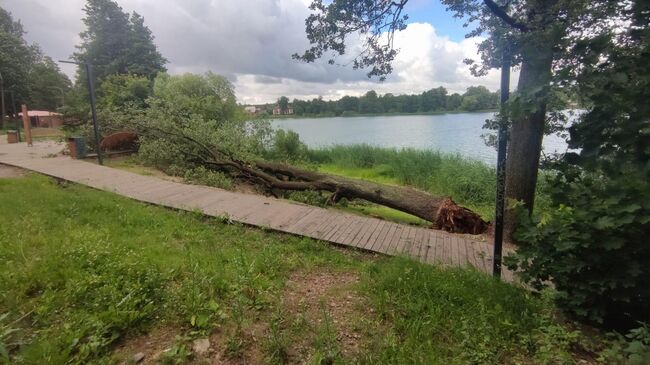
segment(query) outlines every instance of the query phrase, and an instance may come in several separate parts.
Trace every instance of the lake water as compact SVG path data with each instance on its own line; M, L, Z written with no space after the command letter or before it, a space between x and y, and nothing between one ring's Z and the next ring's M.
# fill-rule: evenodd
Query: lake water
M301 140L309 146L315 148L339 145L365 144L384 147L425 149L457 154L482 161L492 165L496 164L496 150L485 145L481 135L488 132L482 128L485 120L492 117L494 113L456 113L452 114L397 116L347 117L294 119L279 119L271 122L274 127L294 131L300 135ZM561 138L554 135L544 137L544 153L566 152L567 147L566 142Z

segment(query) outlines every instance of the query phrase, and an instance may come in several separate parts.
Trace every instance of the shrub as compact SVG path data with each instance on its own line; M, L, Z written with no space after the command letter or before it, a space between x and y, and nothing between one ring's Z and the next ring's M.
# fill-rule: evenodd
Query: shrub
M271 157L277 159L288 161L297 161L304 160L306 156L306 146L301 142L297 133L291 130L285 131L280 129L280 130L275 131L273 138L273 143L271 151Z
M530 218L522 213L522 224L515 234L515 238L522 243L516 254L506 260L510 268L520 270L523 279L538 288L545 286L551 279L557 291L557 298L560 305L571 313L586 320L614 327L627 327L639 321L650 321L650 246L647 241L650 219L650 188L640 172L629 171L615 180L600 175L570 170L552 177L548 187L553 205L539 217Z
M233 183L232 179L228 176L222 172L218 171L209 170L202 166L198 166L198 167L186 170L185 170L184 174L184 178L187 180L198 184L216 187L224 189L232 189Z
M604 363L613 364L641 365L650 363L650 330L646 324L631 330L624 336L617 333L610 334L614 338L612 342L611 347L601 353L599 360Z

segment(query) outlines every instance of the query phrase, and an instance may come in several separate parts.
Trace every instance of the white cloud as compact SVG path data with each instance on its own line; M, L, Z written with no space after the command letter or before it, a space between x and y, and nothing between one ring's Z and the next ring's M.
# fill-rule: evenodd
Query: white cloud
M321 96L325 99L335 99L345 95L361 95L372 89L382 94L387 93L401 94L418 93L435 87L442 86L448 89L450 93L455 92L463 93L467 87L474 85L483 85L494 91L499 88L499 76L496 70L481 78L476 78L471 74L467 65L462 61L466 58L477 57L477 44L481 39L465 39L460 42L451 41L446 37L437 35L433 26L427 23L413 23L395 36L395 46L401 50L394 63L394 72L382 83L365 78L354 82L340 80L327 84L301 81L287 77L276 79L271 83L259 83L259 78L251 74L237 74L236 86L241 101L247 103L257 103L275 100L279 95L285 95L291 98L313 98ZM324 66L339 70L338 66ZM361 69L358 73L365 74Z
M213 71L226 76L235 83L240 101L247 103L270 102L282 95L301 98L323 97L329 99L348 95L360 95L371 89L384 93L418 93L434 87L443 86L454 92L462 92L470 85L484 85L493 90L498 89L498 76L496 72L478 79L470 75L468 68L462 61L469 56L476 56L476 39L471 39L455 42L437 34L433 26L427 23L413 23L395 36L395 46L401 50L394 63L394 73L383 83L367 79L365 70L354 70L350 67L332 66L322 62L306 64L291 59L291 54L303 51L308 45L304 30L304 20L308 13L309 0L242 0L234 1L212 0L117 0L125 12L139 12L154 34L160 51L170 62L167 69L172 73ZM10 11L24 23L30 41L39 43L47 54L56 59L67 59L75 50L74 45L79 43L78 33L83 30L83 0L0 0L0 5ZM71 68L64 68L70 75L75 71Z

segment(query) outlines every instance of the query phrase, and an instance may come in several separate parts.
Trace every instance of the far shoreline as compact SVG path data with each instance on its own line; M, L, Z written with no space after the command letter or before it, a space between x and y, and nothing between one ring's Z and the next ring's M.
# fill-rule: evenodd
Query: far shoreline
M447 111L425 112L411 113L362 113L350 115L334 115L330 114L324 115L281 115L269 116L265 118L261 116L264 119L268 118L270 120L299 119L312 119L335 118L343 118L366 117L396 116L416 116L439 115L450 114L479 113L496 112L499 110L495 108L496 109L484 109L472 111L463 111L459 110Z

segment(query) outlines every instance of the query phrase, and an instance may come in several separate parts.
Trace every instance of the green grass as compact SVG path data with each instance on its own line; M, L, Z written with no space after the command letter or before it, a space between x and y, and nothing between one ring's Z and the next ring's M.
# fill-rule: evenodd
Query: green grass
M473 210L489 220L493 218L496 184L495 169L481 162L458 156L431 151L408 149L395 149L375 147L364 145L354 146L339 146L309 151L308 155L311 162L319 164L320 171L389 184L412 186L429 192L433 194L452 197L456 202Z
M61 185L43 176L31 175L21 178L0 180L0 213L4 220L0 226L0 328L0 363L25 364L75 364L120 362L133 354L114 352L120 342L159 327L173 328L179 338L166 356L170 362L191 357L188 344L191 339L216 334L226 337L221 347L228 356L245 356L255 344L244 336L248 328L266 328L259 350L265 363L278 363L288 358L298 342L310 349L304 362L317 364L322 359L331 359L336 363L394 364L543 363L550 358L572 360L570 351L585 339L554 321L550 302L476 272L463 270L442 270L400 258L377 258L352 250L342 250L312 240L233 225L195 213L168 210L75 185ZM344 355L336 328L343 322L330 320L337 312L326 305L310 318L294 311L283 302L289 275L321 271L333 273L334 278L344 275L357 275L361 282L325 300L360 296L360 310L345 318L359 333L359 351Z

